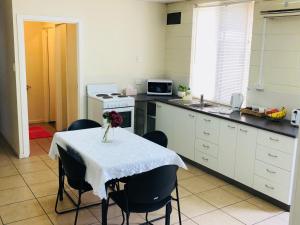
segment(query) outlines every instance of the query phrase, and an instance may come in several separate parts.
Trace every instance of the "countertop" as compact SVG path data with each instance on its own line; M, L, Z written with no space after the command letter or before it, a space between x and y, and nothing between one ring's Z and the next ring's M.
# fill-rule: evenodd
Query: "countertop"
M133 96L137 102L155 101L164 103L182 108L196 112L201 113L219 118L224 119L246 125L272 132L286 136L294 138L298 138L298 128L291 125L289 120L284 120L277 122L271 121L264 118L261 118L249 115L241 115L240 112L234 112L229 115L217 113L212 113L211 107L201 108L195 108L185 105L174 102L168 100L174 99L178 99L179 97L174 95L170 96L153 96L145 94L138 94L137 96Z

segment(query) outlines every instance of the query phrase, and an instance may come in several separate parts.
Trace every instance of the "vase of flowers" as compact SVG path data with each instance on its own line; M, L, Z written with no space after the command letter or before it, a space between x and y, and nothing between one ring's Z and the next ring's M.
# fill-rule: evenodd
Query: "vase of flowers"
M106 121L107 126L106 127L103 137L102 142L106 143L109 142L108 137L110 129L111 128L115 128L121 126L123 122L123 119L121 115L115 111L110 111L112 112L105 112L103 115L103 117Z

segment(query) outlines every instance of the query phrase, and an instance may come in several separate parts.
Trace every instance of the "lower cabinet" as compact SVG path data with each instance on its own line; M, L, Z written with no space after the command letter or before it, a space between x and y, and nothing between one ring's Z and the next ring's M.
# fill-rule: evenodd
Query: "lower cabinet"
M161 103L157 103L156 124L156 129L165 132L168 137L169 143L168 147L179 154L204 166L220 173L260 192L289 205L291 204L291 196L294 179L295 163L297 148L297 139L277 134L226 120Z
M257 129L249 127L249 126L238 125L236 145L235 164L235 179L241 183L246 185L252 187L253 183L253 179L255 159L256 143L257 133Z

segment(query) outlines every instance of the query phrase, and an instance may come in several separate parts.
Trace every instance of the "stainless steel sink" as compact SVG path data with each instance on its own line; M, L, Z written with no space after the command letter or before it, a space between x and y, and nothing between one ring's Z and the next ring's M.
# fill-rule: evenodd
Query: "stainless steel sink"
M214 105L207 103L202 103L204 104L197 103L196 104L192 104L188 105L189 107L198 108L212 107Z
M189 100L177 99L173 99L168 101L173 102L176 104L178 104L188 106L194 108L202 108L215 106L213 104L205 102L203 104L199 103L199 100Z

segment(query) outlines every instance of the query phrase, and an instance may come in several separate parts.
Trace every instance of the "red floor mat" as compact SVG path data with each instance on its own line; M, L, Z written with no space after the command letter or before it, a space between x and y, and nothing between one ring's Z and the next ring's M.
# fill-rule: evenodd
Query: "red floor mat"
M31 126L29 129L29 136L30 140L35 139L41 138L45 138L52 137L53 135L43 127L41 126Z

